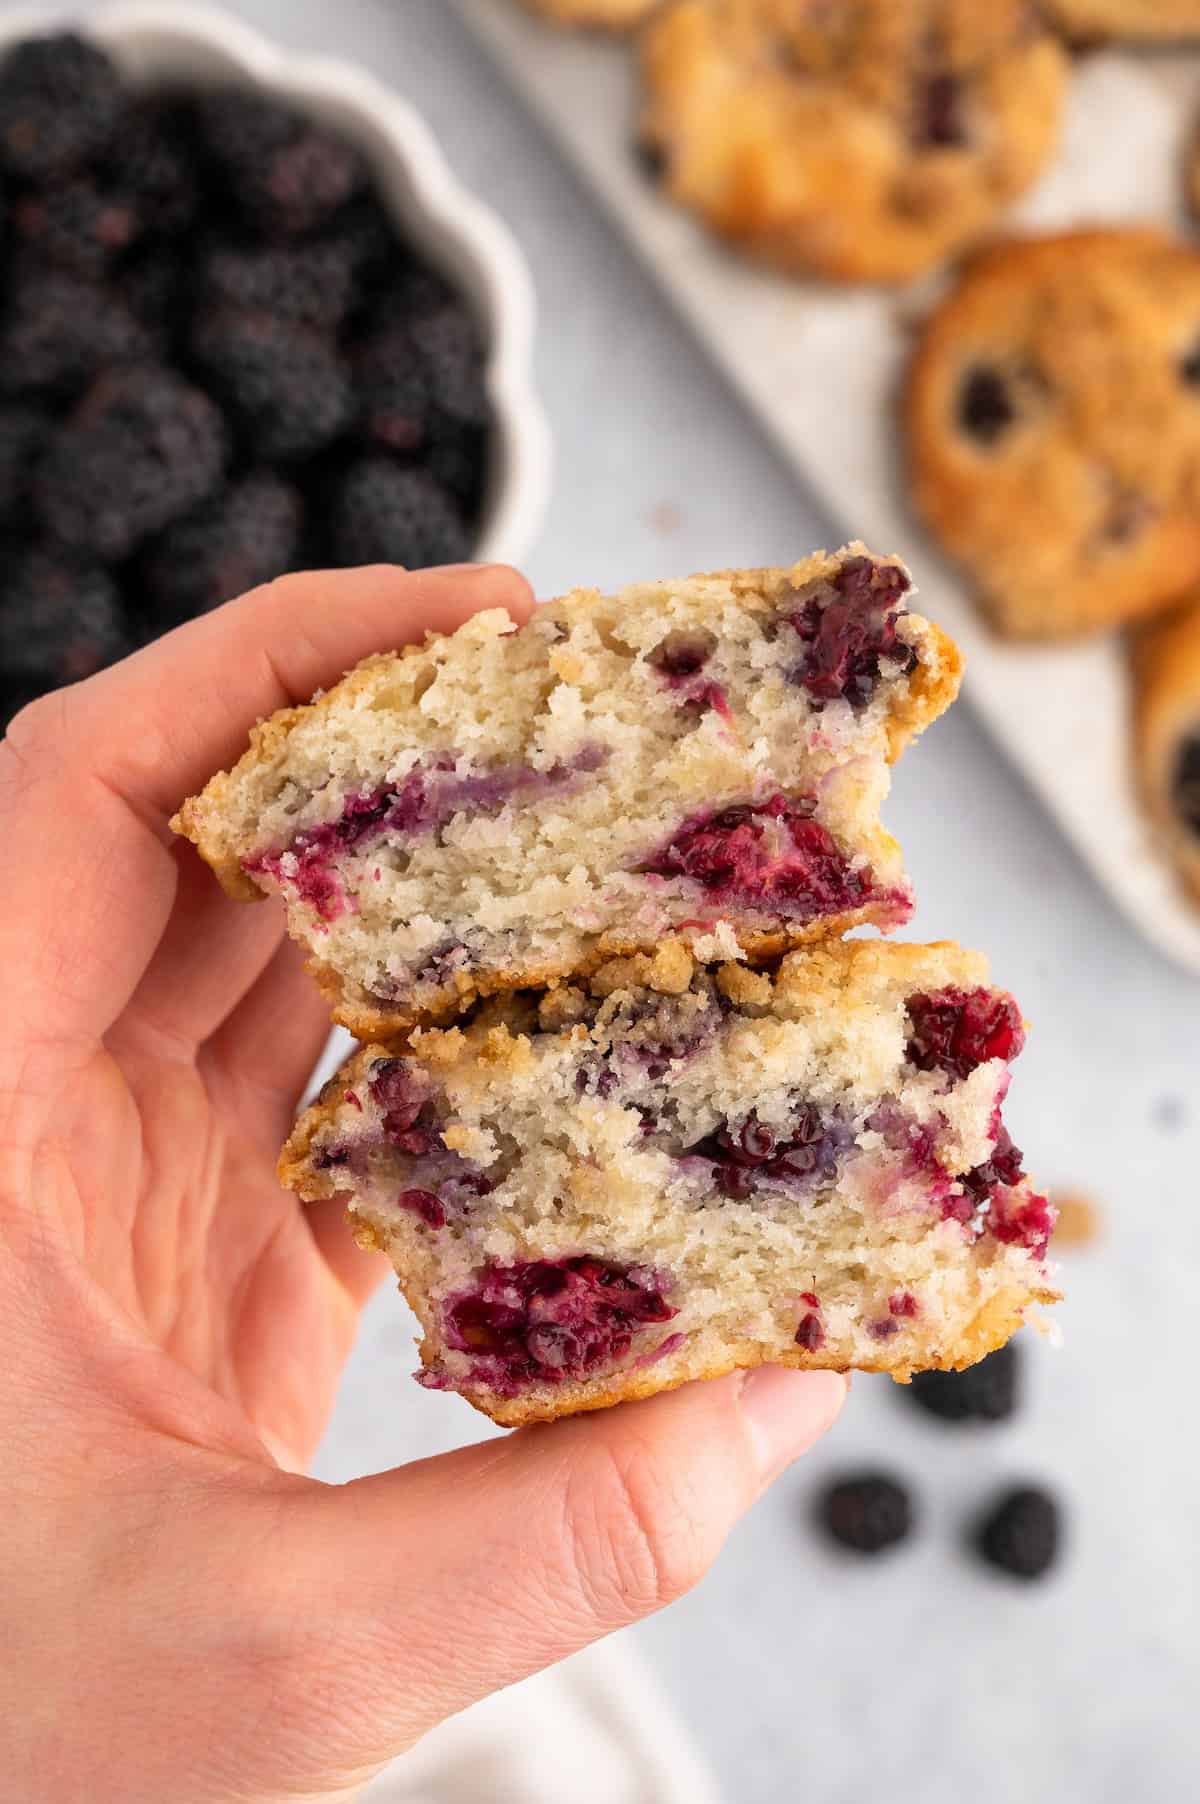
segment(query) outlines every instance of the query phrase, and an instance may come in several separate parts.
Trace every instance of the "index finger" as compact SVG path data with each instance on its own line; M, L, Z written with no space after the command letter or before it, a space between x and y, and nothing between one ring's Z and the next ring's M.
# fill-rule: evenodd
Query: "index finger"
M0 919L0 955L12 1028L35 1024L40 1036L94 1039L105 1034L133 991L165 926L174 896L175 866L167 853L168 821L178 804L244 748L249 728L260 717L309 697L371 652L398 647L430 630L450 631L483 607L504 607L519 621L532 609L532 592L520 574L503 566L462 566L413 573L381 567L285 577L181 628L108 671L33 705L16 718L0 751L0 877L6 904Z

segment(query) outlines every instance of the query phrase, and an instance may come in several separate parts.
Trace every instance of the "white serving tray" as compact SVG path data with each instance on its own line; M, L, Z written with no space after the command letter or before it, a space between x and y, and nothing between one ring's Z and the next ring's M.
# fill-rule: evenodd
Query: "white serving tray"
M1119 638L1051 650L1003 645L987 632L962 586L907 511L898 464L893 402L910 334L932 290L895 293L819 287L772 275L727 252L656 192L631 153L638 99L632 58L626 44L558 32L523 13L511 0L457 0L462 13L610 207L691 324L842 529L883 551L899 551L913 567L921 593L919 606L953 634L967 654L966 694L1122 909L1168 956L1200 975L1200 918L1183 899L1150 842L1131 779L1126 668ZM1163 221L1182 228L1182 155L1200 106L1200 58L1171 54L1144 57L1110 51L1080 60L1059 155L1039 187L1014 216L1015 223L1042 228L1085 222Z

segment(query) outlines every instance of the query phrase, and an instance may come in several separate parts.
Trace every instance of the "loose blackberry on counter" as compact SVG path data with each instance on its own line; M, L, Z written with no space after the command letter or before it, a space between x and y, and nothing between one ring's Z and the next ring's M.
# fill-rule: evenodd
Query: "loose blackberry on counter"
M1014 1487L1001 1495L978 1527L975 1538L976 1550L984 1561L1020 1579L1033 1580L1043 1577L1057 1561L1061 1538L1061 1520L1059 1505L1048 1492L1038 1487Z
M910 1494L903 1484L889 1476L877 1473L866 1473L835 1482L825 1493L821 1506L824 1523L830 1535L842 1545L860 1553L875 1555L905 1540L912 1529L913 1513Z
M1016 1412L1020 1383L1020 1355L1016 1342L1009 1342L976 1364L961 1371L928 1371L915 1374L908 1392L911 1400L927 1412L945 1421L958 1423L972 1421L998 1422L1009 1418Z

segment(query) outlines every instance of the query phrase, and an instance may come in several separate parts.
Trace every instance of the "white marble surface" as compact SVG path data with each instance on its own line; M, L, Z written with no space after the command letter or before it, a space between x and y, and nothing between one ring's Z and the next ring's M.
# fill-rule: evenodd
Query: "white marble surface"
M636 1632L720 1774L728 1804L877 1804L904 1799L936 1804L1181 1804L1200 1795L1200 1564L1196 1555L1200 1468L1192 1352L1200 1296L1200 986L1171 968L1119 920L964 706L912 755L899 774L889 822L904 841L920 895L919 932L984 945L1035 1023L1011 1096L1011 1128L1047 1181L1086 1188L1103 1203L1108 1236L1100 1248L1065 1259L1064 1348L1027 1347L1029 1402L1015 1425L964 1435L919 1417L884 1380L859 1380L842 1426L744 1525L711 1576L682 1604ZM540 589L796 555L827 536L821 518L441 0L240 0L234 11L293 45L361 58L423 107L459 173L507 216L532 263L543 312L538 372L558 442L559 475L548 526L529 566ZM390 1294L372 1308L319 1463L322 1476L341 1479L480 1432L466 1406L412 1387L407 1324ZM996 1481L1023 1474L1048 1479L1069 1500L1070 1553L1054 1582L1023 1592L977 1569L960 1551L961 1526ZM813 1490L829 1470L879 1460L917 1482L923 1518L920 1538L878 1567L848 1564L825 1549L804 1522Z

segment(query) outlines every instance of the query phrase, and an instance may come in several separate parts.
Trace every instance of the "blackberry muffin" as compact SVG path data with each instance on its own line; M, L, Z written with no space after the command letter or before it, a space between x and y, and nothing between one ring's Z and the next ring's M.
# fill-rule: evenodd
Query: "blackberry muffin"
M307 1200L344 1195L359 1243L387 1253L423 1329L421 1382L458 1391L498 1422L511 1425L600 1407L756 1363L885 1371L903 1382L920 1369L966 1367L1009 1339L1035 1300L1055 1300L1045 1263L1054 1211L1033 1186L1001 1121L1011 1062L1024 1044L1022 1017L1011 997L988 986L985 961L958 948L854 941L789 954L775 972L698 968L678 943L599 968L588 982L486 1001L460 1026L419 1030L402 1056L380 1045L359 1049L300 1121L280 1160L282 1180Z
M925 272L986 232L1000 212L1034 182L1053 151L1069 72L1065 51L1024 0L845 0L675 0L653 16L641 38L644 85L643 143L671 198L698 212L714 230L783 268L841 280L897 281Z
M912 490L918 510L944 547L967 571L994 626L1014 638L1049 639L1081 635L1154 613L1200 580L1200 253L1150 228L1083 231L1004 243L975 259L928 321L911 362L905 409Z
M1140 783L1145 802L1163 845L1191 894L1200 901L1200 603L1193 601L1180 612L1141 631L1133 647L1136 750Z
M283 711L253 730L248 754L183 807L174 826L194 841L233 896L280 895L338 1019L360 1038L390 1037L424 1016L447 1016L479 996L586 972L608 958L678 941L708 960L767 955L868 922L886 928L907 920L912 903L898 848L878 823L891 759L954 699L961 667L956 649L936 628L904 608L910 581L901 564L854 547L795 566L635 585L610 598L583 590L544 608L519 632L501 610L478 615L452 635L367 661L310 706Z

